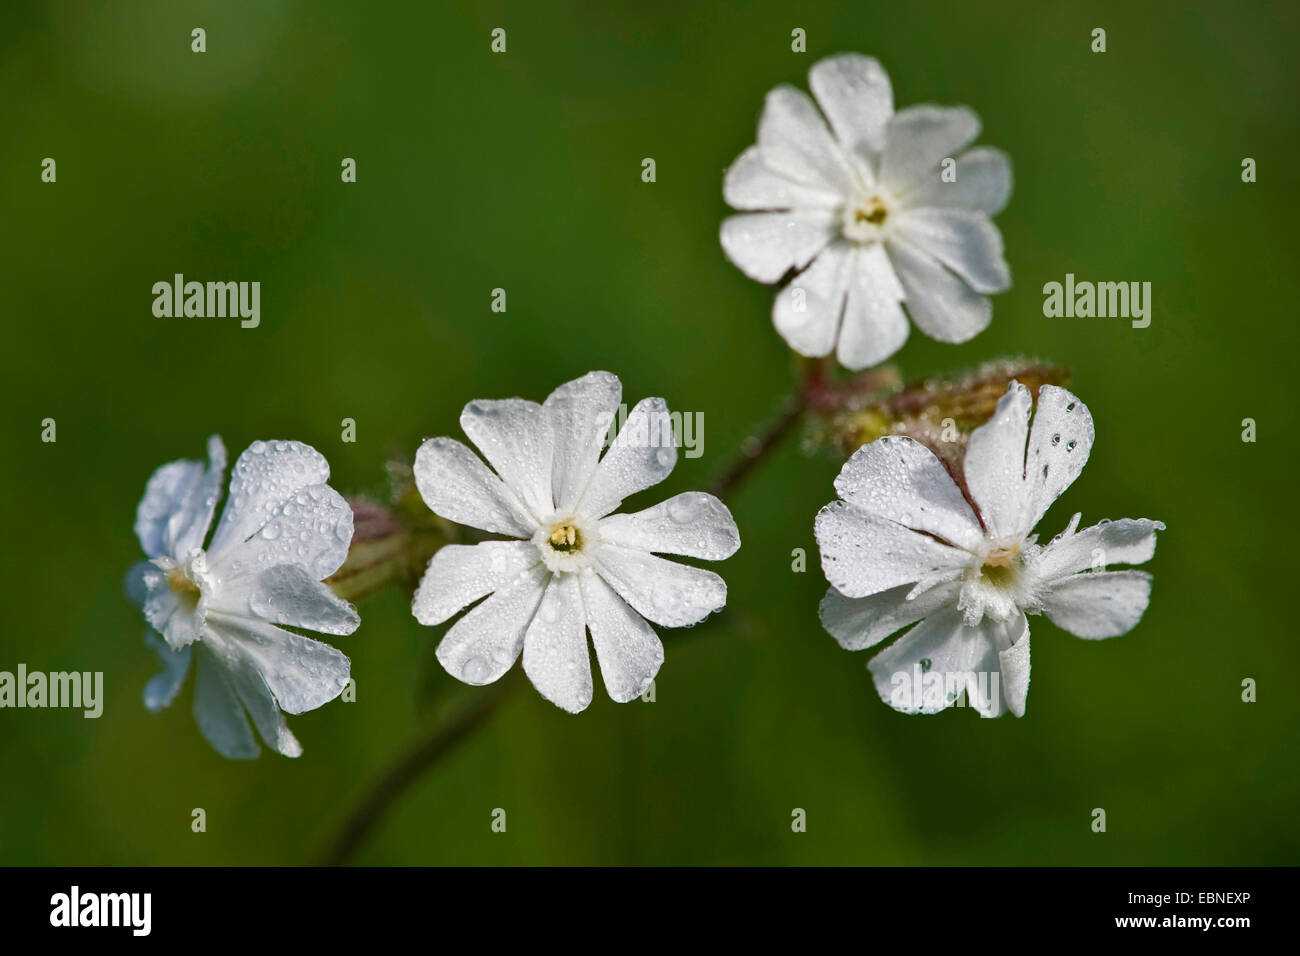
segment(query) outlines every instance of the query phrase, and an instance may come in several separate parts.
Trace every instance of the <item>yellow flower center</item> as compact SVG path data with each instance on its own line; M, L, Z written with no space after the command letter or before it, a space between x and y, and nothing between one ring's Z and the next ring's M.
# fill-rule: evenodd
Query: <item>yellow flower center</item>
M582 538L575 524L564 522L553 527L548 538L548 543L553 550L567 554L582 550Z

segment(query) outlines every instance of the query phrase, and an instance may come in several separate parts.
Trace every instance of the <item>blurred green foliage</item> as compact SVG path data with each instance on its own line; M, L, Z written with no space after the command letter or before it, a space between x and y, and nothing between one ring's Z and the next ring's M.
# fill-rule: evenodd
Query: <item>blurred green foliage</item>
M103 670L108 700L97 722L74 711L0 711L0 863L294 863L314 860L366 783L438 713L418 703L441 631L418 627L397 590L365 602L361 630L335 642L352 656L359 697L291 720L306 755L226 763L199 737L185 695L159 716L145 712L139 695L156 664L120 580L139 552L131 524L146 478L163 461L198 456L213 431L236 453L256 438L300 438L325 452L342 491L382 491L384 458L434 434L458 434L458 410L472 397L543 396L557 384L596 367L618 372L630 401L650 394L705 416L705 451L632 505L704 485L787 391L793 362L769 321L772 293L726 263L717 242L723 169L752 141L764 92L781 81L803 85L816 57L849 49L879 56L891 75L897 103L969 103L1016 166L1016 194L999 219L1016 285L996 302L992 328L961 348L914 336L897 358L908 376L939 375L1008 353L1066 362L1099 427L1091 463L1042 525L1051 536L1071 515L1164 519L1152 606L1137 631L1109 642L1083 642L1033 618L1033 679L1027 718L983 721L968 711L908 719L878 701L860 655L844 653L820 627L813 513L831 497L836 461L788 447L731 500L745 546L725 566L729 608L690 632L668 632L655 704L596 702L574 718L525 689L397 807L357 859L366 863L1296 864L1297 699L1288 682L1300 669L1292 595L1296 326L1296 24L1295 4L955 3L356 4L339 1L236 3L8 3L0 43L0 293L5 303L1 492L6 508L0 668ZM1064 277L1152 281L1154 317L1145 331L1118 320L1043 318L1041 285ZM173 276L262 282L262 324L153 318L151 285ZM40 159L57 159L58 183L40 183ZM1258 184L1240 182L1244 156L1259 161ZM340 183L342 158L357 158L358 183ZM507 29L508 53L489 52L492 28ZM1089 52L1095 26L1108 29L1108 53ZM189 831L193 807L207 809L207 834ZM809 572L791 573L793 548L808 549ZM189 52L193 27L207 29L207 53ZM43 418L57 419L57 444L39 442ZM1244 677L1259 681L1258 703L1240 702ZM1244 417L1259 420L1257 444L1240 441ZM508 313L488 310L495 287L508 290ZM357 443L339 442L342 418L357 420ZM792 28L807 30L808 53L790 52ZM1090 831L1092 808L1107 809L1108 833ZM792 809L807 810L808 833L791 833ZM642 158L656 159L657 183L640 181ZM496 807L509 813L505 835L489 828Z

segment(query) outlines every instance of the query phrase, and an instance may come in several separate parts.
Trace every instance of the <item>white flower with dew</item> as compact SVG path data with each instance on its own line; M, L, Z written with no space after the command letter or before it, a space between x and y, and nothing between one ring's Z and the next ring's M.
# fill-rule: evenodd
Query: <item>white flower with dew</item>
M831 586L819 609L823 625L849 651L872 647L900 629L916 625L868 663L881 699L904 712L934 713L953 704L966 689L966 702L987 716L1024 713L1030 673L1028 614L1044 614L1061 628L1087 640L1114 637L1135 627L1149 603L1151 575L1131 569L1109 570L1109 566L1140 564L1152 558L1161 522L1144 519L1105 521L1079 532L1077 513L1062 533L1045 545L1038 544L1033 529L1056 498L1075 480L1088 458L1095 432L1089 411L1070 391L1046 384L1040 389L1031 427L1032 396L1026 386L1013 382L989 421L972 432L964 462L965 494L932 451L909 438L889 435L862 447L846 462L834 484L840 499L821 509L814 523L824 572Z
M739 534L728 508L713 495L689 491L635 514L613 514L624 499L665 479L678 456L667 406L661 397L638 401L602 458L601 451L620 403L622 385L614 374L594 371L553 391L543 404L517 399L473 401L463 409L461 428L486 459L487 465L464 444L446 436L426 440L417 452L413 476L429 509L449 520L513 539L444 546L433 556L414 597L411 611L422 624L437 625L486 596L447 631L435 653L447 672L467 683L480 686L500 679L522 654L525 673L543 697L572 713L584 711L593 697L588 631L609 697L627 703L645 691L663 663L663 647L651 623L669 627L692 626L726 604L724 579L710 571L664 559L662 553L715 561L727 558L739 548Z
M193 711L201 732L216 750L228 758L254 758L260 751L247 717L270 748L288 757L302 753L283 716L314 710L341 694L349 679L349 659L333 647L285 629L282 625L335 635L351 634L360 623L356 611L321 582L345 561L353 531L353 514L346 500L328 485L329 469L325 458L308 445L290 441L254 441L234 465L224 512L205 550L203 543L213 519L224 476L227 452L218 436L208 441L209 464L182 459L162 466L151 476L137 512L135 530L148 560L133 567L127 577L127 591L142 609L151 627L148 638L165 667L145 685L144 702L150 710L159 710L174 701L193 660L196 672Z
M810 85L816 100L786 84L769 92L759 122L757 144L744 151L726 173L723 197L742 214L729 217L721 225L721 243L728 258L753 280L775 284L792 269L800 271L776 296L772 321L792 349L805 356L836 355L843 366L856 370L881 363L903 347L911 322L932 338L947 343L967 342L990 323L993 307L986 295L1007 290L1012 285L1000 234L990 218L1005 206L1012 188L1011 164L1003 152L988 147L966 148L980 133L979 117L965 107L914 106L895 112L889 78L877 60L853 53L821 59L810 71ZM944 181L948 159L956 181Z

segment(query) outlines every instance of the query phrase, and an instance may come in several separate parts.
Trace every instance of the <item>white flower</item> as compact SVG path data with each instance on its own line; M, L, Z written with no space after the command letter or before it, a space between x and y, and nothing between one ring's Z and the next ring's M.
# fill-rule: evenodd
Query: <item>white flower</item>
M1074 481L1087 461L1095 432L1089 410L1070 392L1047 384L1040 389L1031 430L1032 397L1026 386L1013 382L990 420L972 433L964 463L965 495L933 452L907 437L887 436L859 449L844 466L834 485L841 499L821 509L814 523L824 571L831 586L820 608L823 625L849 651L874 646L899 629L922 622L869 662L878 693L897 710L930 713L946 708L966 689L968 703L986 716L1024 712L1029 680L1029 629L1026 614L1044 613L1058 626L1084 639L1123 635L1137 624L1148 604L1152 577L1137 570L1102 570L1113 564L1139 564L1153 557L1160 522L1143 519L1104 522L1080 532L1076 513L1065 531L1046 545L1037 545L1033 529L1055 499Z
M413 475L427 506L444 518L516 540L445 546L434 555L413 600L412 613L423 625L441 624L467 605L489 596L453 625L437 647L437 658L451 675L478 686L498 680L522 653L524 671L543 697L577 714L591 703L593 688L586 632L590 633L606 688L613 700L626 703L643 693L662 665L663 647L647 620L669 628L695 624L725 605L726 585L718 574L656 557L664 553L720 561L739 548L739 533L727 507L713 495L686 492L636 514L611 514L625 498L665 479L677 460L667 407L662 398L644 399L635 405L603 459L600 451L621 400L620 380L608 372L594 372L557 388L542 405L520 399L470 402L460 417L462 428L496 473L461 442L445 437L427 439L417 453Z
M287 727L282 711L296 715L319 707L338 696L349 680L349 660L337 649L276 626L285 625L337 635L351 634L360 622L355 609L321 584L346 558L353 531L353 515L345 499L326 484L330 472L324 458L308 445L286 441L255 441L236 461L224 511L206 551L202 546L213 518L227 460L220 437L209 438L209 465L184 459L161 466L149 480L134 526L148 560L133 567L127 577L127 591L140 606L153 630L147 637L165 666L145 687L144 700L149 710L160 710L176 698L193 658L195 662L194 714L202 733L215 749L228 758L255 758L259 750L245 711L268 746L285 756L298 757L302 748Z
M810 85L822 113L805 93L784 84L769 92L759 123L757 144L744 151L726 173L723 196L734 209L750 211L724 220L720 238L727 257L752 279L775 284L791 269L803 270L776 296L772 320L788 345L805 356L837 354L841 365L857 370L883 362L905 344L910 320L931 338L950 343L966 342L989 325L993 308L985 294L1005 291L1012 284L999 233L989 217L1002 209L1011 193L1011 164L1003 152L986 147L961 151L979 135L979 118L965 107L914 106L894 113L890 79L875 58L845 53L819 61L810 71ZM941 179L945 159L955 159L956 181Z

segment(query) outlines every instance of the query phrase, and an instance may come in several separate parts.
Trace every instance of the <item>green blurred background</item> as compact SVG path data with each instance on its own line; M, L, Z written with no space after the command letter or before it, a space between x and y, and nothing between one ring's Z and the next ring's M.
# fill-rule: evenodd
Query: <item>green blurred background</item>
M763 94L832 52L875 54L891 74L897 103L968 103L1016 165L1016 193L999 220L1015 281L985 334L957 348L914 335L897 359L908 378L943 373L1016 352L1068 363L1100 434L1089 467L1046 518L1050 537L1071 515L1164 519L1152 606L1136 632L1108 642L1081 642L1035 617L1033 686L1026 718L902 717L876 698L862 655L843 652L821 628L813 513L831 497L836 462L789 445L731 499L745 546L724 566L730 606L693 631L667 632L656 703L613 704L603 693L577 718L518 688L492 720L404 798L356 858L365 863L1296 864L1300 846L1293 554L1296 321L1296 6L1292 4L877 3L589 4L197 3L7 3L0 45L0 294L4 301L5 540L0 670L101 670L107 687L102 719L71 711L0 710L0 862L36 864L291 864L315 860L369 780L442 714L475 695L433 669L437 630L418 627L396 589L363 602L361 629L334 642L352 657L359 698L290 720L306 755L227 763L202 740L189 712L190 686L168 711L147 714L140 691L156 665L120 581L139 554L132 517L149 474L220 432L234 456L255 438L300 438L324 452L342 491L382 491L384 458L457 428L458 409L473 397L544 397L554 385L598 367L619 373L628 400L663 394L672 408L705 413L704 452L632 506L706 484L789 389L793 361L769 322L772 293L727 264L717 242L723 169L752 141ZM178 272L197 279L262 281L262 324L153 318L151 285ZM1152 281L1153 323L1042 317L1042 285L1069 272L1082 279ZM341 158L357 158L358 183L340 183ZM1090 30L1108 30L1108 53L1090 53ZM808 549L809 572L791 573L791 549ZM492 28L507 29L508 53L489 52ZM207 53L190 53L191 28L207 29ZM1240 182L1245 156L1259 161L1258 184ZM58 184L39 182L45 156L57 159ZM1258 419L1259 443L1240 441L1244 417ZM58 443L40 443L43 418L57 419ZM507 313L489 311L494 287L508 290ZM340 442L342 418L357 420L357 443ZM807 54L791 52L792 28L807 30ZM1258 680L1258 703L1240 701L1245 677ZM657 183L640 181L642 158L657 160ZM190 832L194 807L207 810L207 833ZM1107 809L1108 832L1091 832L1094 807ZM807 810L807 833L791 832L792 809ZM507 833L489 828L496 807L508 812Z

